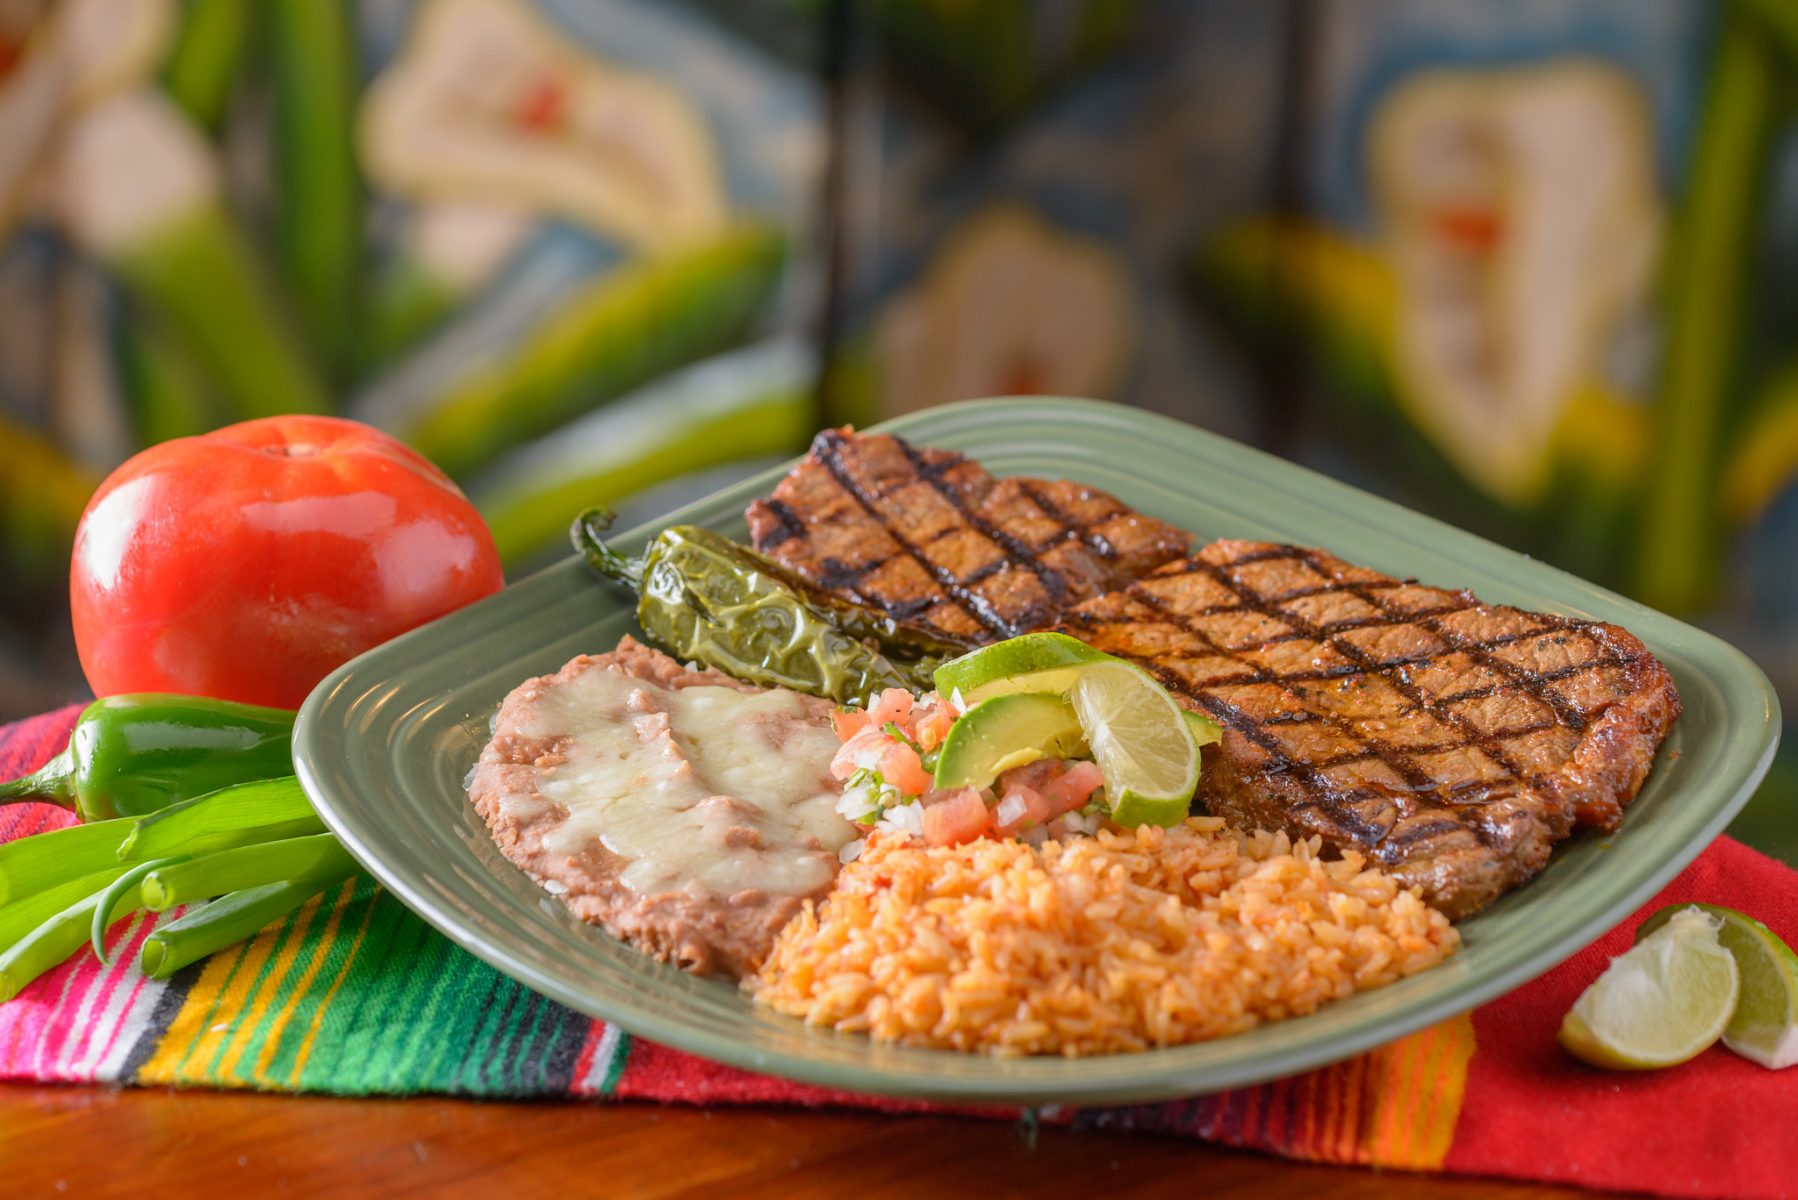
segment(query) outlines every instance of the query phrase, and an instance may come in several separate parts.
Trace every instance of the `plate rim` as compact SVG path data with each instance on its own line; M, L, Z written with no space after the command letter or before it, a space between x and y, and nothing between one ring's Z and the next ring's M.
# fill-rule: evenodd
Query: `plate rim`
M1245 475L1296 472L1363 507L1428 523L1448 538L1448 546L1432 544L1433 556L1468 563L1469 557L1449 551L1466 545L1475 559L1518 557L1568 591L1667 623L1708 659L1721 659L1765 707L1751 736L1760 752L1746 769L1732 761L1740 777L1732 792L1716 801L1688 840L1607 903L1574 918L1546 951L1537 949L1481 979L1423 996L1394 1013L1341 1032L1323 1048L1301 1045L1231 1064L1186 1066L1178 1054L1217 1042L1079 1059L1039 1058L1007 1062L1076 1066L1080 1074L1048 1079L953 1077L765 1051L645 1009L621 1013L582 994L486 938L381 856L353 808L338 805L326 780L326 715L358 676L430 641L435 622L394 639L337 668L307 697L295 721L295 772L325 822L362 866L410 910L467 952L553 1000L631 1033L732 1066L825 1087L902 1097L982 1103L1104 1103L1189 1096L1261 1082L1345 1059L1487 1002L1565 961L1643 904L1708 846L1746 802L1772 762L1780 734L1778 698L1766 676L1745 654L1719 637L1458 527L1254 448L1153 412L1075 398L1008 397L951 404L881 422L868 430L897 432L998 415L1137 422L1148 437L1156 428L1249 460ZM642 524L616 538L630 546L734 493L760 494L788 471L797 457ZM507 587L548 587L553 577L578 569L571 555ZM964 1063L976 1055L908 1049L904 1054ZM1117 1073L1093 1070L1104 1064L1143 1068ZM876 1077L844 1085L844 1073ZM450 616L478 611L485 601Z

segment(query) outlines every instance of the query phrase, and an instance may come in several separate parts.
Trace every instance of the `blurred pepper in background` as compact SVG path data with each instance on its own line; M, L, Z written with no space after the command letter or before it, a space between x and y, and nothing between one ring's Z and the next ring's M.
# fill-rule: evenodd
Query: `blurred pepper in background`
M1780 0L1575 0L1555 5L1426 0L988 0L676 0L0 0L0 711L14 717L79 695L64 599L68 540L86 497L106 471L144 445L269 412L343 412L396 432L454 474L486 516L513 573L557 555L571 514L604 503L629 523L799 451L813 429L985 394L1083 394L1150 407L1268 447L1709 625L1756 657L1798 709L1798 264L1798 15ZM1750 808L1775 842L1797 826L1783 800ZM1798 784L1790 764L1766 788L1783 798Z

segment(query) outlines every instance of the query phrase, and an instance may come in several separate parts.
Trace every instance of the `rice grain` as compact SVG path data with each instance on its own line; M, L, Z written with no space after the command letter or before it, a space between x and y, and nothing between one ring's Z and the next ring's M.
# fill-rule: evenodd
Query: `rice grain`
M1243 1031L1421 971L1453 953L1460 939L1445 917L1354 853L1325 862L1316 839L1294 843L1283 833L1234 831L1217 818L1194 818L1171 830L1147 827L1041 844L986 839L935 849L907 837L875 833L820 904L808 904L781 932L772 954L746 985L761 1002L814 1024L906 1045L1017 1055L1093 1055L1202 1041Z

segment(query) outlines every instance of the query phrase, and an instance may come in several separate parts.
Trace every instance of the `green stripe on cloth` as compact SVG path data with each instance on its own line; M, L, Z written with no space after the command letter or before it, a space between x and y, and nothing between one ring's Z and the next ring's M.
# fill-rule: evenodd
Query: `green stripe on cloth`
M212 959L189 984L179 1008L157 1027L157 1049L142 1058L133 1081L363 1094L432 1092L507 1097L569 1094L579 1050L595 1032L594 1021L537 995L449 943L365 878L332 890L244 945Z

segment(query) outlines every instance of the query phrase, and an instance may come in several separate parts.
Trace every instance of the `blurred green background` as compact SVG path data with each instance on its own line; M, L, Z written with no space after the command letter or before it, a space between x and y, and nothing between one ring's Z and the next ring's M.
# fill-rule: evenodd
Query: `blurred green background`
M1255 443L1486 534L1712 628L1754 655L1798 708L1798 10L1786 0L748 0L0 0L0 717L23 716L82 694L65 612L67 547L85 499L103 474L141 446L267 412L338 411L394 430L453 472L488 517L513 575L559 556L569 513L598 502L644 517L798 452L815 429L988 394L1083 394L1152 408ZM1798 755L1788 751L1735 832L1798 862Z

